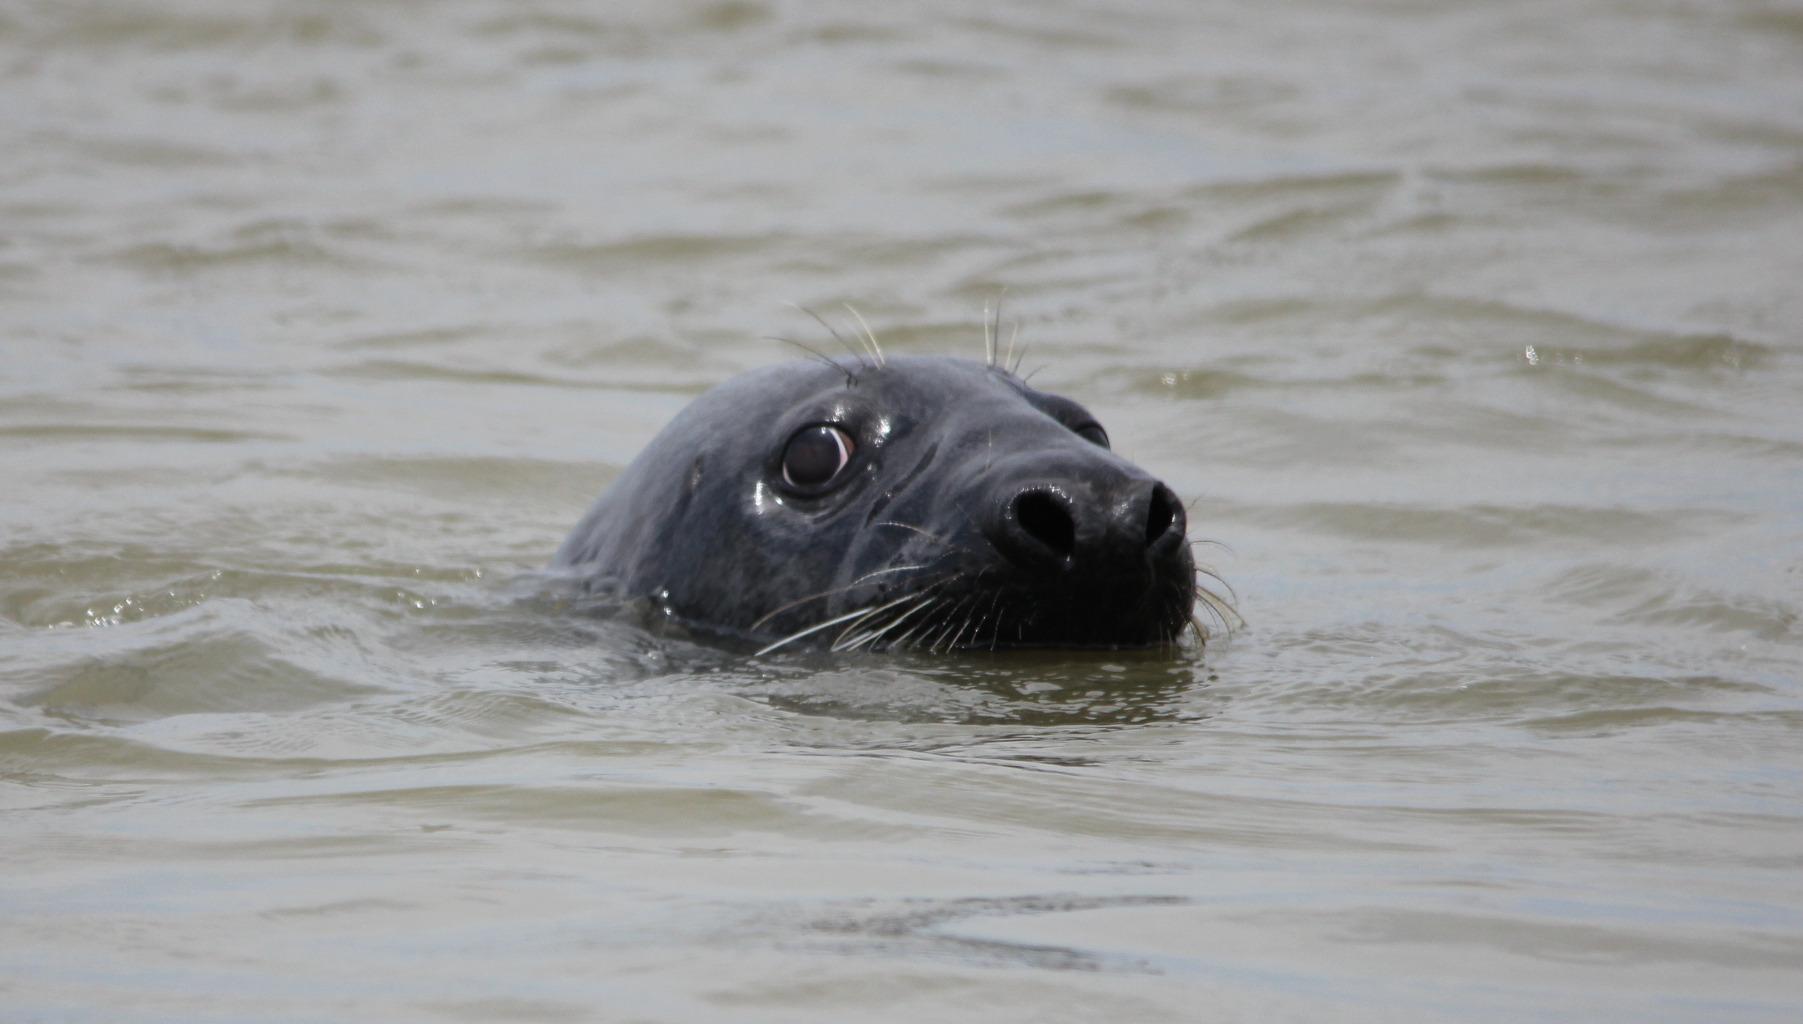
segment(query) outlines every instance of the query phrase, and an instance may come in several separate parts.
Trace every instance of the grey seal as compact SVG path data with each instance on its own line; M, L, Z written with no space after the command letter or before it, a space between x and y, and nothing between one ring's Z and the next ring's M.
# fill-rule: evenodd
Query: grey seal
M996 362L943 357L881 358L850 364L825 359L773 365L732 378L695 399L608 486L556 553L551 565L591 594L655 601L665 615L696 631L758 644L760 653L794 644L843 650L1038 647L1137 648L1171 646L1192 626L1195 601L1213 596L1197 586L1183 503L1161 481L1111 450L1106 432L1089 412L1072 400L1040 390Z

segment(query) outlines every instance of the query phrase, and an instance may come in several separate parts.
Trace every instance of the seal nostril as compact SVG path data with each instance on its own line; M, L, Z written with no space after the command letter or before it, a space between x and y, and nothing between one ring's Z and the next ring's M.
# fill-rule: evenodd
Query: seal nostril
M1043 491L1028 491L1015 498L1014 511L1016 520L1025 532L1061 557L1069 557L1075 549L1075 525L1067 508L1055 496Z
M1153 545L1166 534L1177 520L1181 510L1174 494L1161 484L1157 484L1153 489L1148 506L1145 539L1147 546Z

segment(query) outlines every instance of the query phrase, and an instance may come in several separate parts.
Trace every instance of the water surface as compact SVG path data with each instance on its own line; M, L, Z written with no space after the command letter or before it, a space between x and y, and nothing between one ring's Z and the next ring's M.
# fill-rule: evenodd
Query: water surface
M0 1019L27 1021L1797 1020L1803 999L1803 9L1775 0L1696 3L890 4L873 11L763 3L153 3L3 6L0 16L0 859ZM535 575L596 493L690 396L819 332L785 304L857 305L893 352L980 354L984 306L1000 297L1040 384L1090 405L1121 449L1185 495L1204 560L1233 586L1245 627L1175 654L749 658L569 606Z

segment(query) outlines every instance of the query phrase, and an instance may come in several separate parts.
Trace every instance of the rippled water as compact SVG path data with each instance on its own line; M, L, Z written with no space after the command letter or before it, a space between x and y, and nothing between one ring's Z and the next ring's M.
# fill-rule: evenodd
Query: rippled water
M9 1020L1778 1020L1803 1016L1803 27L1789 2L894 4L868 9L765 3L114 2L0 4L0 858L0 1017ZM1095 408L1120 448L1193 500L1190 520L1248 623L1203 653L751 659L568 607L535 575L598 490L689 397L814 329L784 303L857 304L894 351L977 354L983 305L1001 295L1041 384Z

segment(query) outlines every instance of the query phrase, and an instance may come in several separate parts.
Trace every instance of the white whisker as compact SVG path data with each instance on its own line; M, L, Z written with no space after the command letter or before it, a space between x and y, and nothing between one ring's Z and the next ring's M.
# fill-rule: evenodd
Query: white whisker
M853 358L857 359L861 367L868 367L864 353L860 352L853 346L820 314L811 308L792 302L789 305L811 317L823 327Z
M969 550L963 546L955 544L946 538L914 525L893 521L881 521L870 525L881 527L892 527L914 532L954 550Z
M849 303L844 303L845 307L857 321L862 330L879 368L887 364L876 336L860 313Z
M928 567L925 563L912 565L896 566L869 572L855 579L846 589L860 584L875 577L896 572L920 570Z
M894 616L885 624L867 631L835 645L832 649L836 651L845 651L854 650L861 646L873 646L885 634L893 630L913 614L932 603L935 599L928 594L921 594L917 603Z
M913 599L915 595L911 594L885 605L862 608L846 613L791 634L755 652L754 657L762 656L793 642L837 624L879 612L885 608Z
M993 369L996 365L996 339L992 336L989 304L986 299L984 307L983 327L985 356L986 366Z

